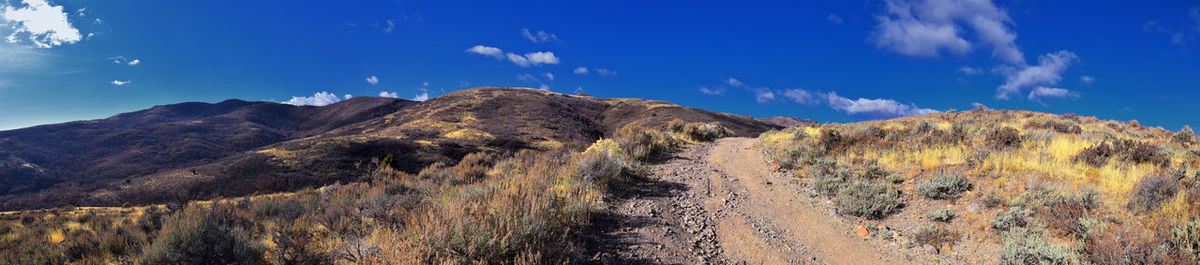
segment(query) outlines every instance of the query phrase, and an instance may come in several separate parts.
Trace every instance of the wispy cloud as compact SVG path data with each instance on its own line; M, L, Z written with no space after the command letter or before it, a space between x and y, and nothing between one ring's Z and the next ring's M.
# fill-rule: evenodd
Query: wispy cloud
M831 92L824 96L828 105L832 108L850 115L860 115L881 118L888 118L905 116L930 114L940 112L932 109L923 108L910 104L904 104L891 99L874 99L860 98L853 100L838 95L834 92Z
M804 89L800 89L788 89L784 90L782 94L787 98L792 100L794 102L807 105L818 103L818 97L812 93Z
M980 74L984 72L982 69L973 67L965 66L958 68L958 72L959 72L965 75L976 75Z
M726 89L724 88L718 88L700 87L699 90L702 93L708 95L720 95L724 93Z
M829 14L826 18L826 20L835 25L841 25L845 22L844 21L841 17L835 14Z
M135 66L140 64L141 63L140 59L134 59L125 64L131 66Z
M528 53L522 55L514 53L505 53L500 48L478 45L466 50L469 53L473 53L496 58L499 59L505 59L519 66L524 67L536 66L546 64L558 64L561 60L552 52L545 51Z
M368 77L364 80L368 83L372 85L374 85L378 84L379 80L376 76L373 75Z
M127 80L114 80L110 82L110 83L117 86L123 86L131 83L131 81Z
M63 11L63 7L52 5L45 0L22 0L23 7L12 6L0 3L4 12L0 12L0 23L12 27L14 31L5 38L10 43L16 44L20 42L18 36L25 35L33 45L42 48L49 48L65 44L76 43L82 39L80 31L73 26L68 19L69 15Z
M573 73L578 74L587 74L589 71L587 67L578 67L573 70Z
M526 39L532 42L537 43L552 42L550 41L556 42L560 41L556 35L554 34L539 30L535 33L526 28L521 28L521 35Z
M578 67L573 70L573 73L578 74L585 75L593 72L600 76L604 77L617 76L618 74L617 72L606 68L594 68L582 67Z
M331 104L336 103L343 100L337 96L333 94L328 92L323 91L315 93L312 97L293 96L290 100L282 102L280 103L301 106L323 106Z
M1066 89L1059 88L1041 87L1036 87L1030 92L1028 96L1028 100L1036 102L1045 105L1045 101L1049 99L1060 99L1069 97L1073 97L1077 96L1077 94Z
M1013 94L1019 94L1024 90L1028 89L1032 91L1037 89L1056 85L1062 78L1062 74L1068 67L1071 64L1079 59L1077 55L1069 51L1062 51L1047 54L1039 56L1037 65L1029 66L1019 69L1013 69L1007 70L1007 79L1005 83L997 88L996 98L1007 99Z
M1168 36L1173 44L1177 45L1181 48L1186 49L1189 44L1195 41L1200 34L1200 7L1193 7L1188 10L1188 20L1180 25L1170 25L1162 20L1158 19L1149 21L1143 24L1143 30L1148 33Z

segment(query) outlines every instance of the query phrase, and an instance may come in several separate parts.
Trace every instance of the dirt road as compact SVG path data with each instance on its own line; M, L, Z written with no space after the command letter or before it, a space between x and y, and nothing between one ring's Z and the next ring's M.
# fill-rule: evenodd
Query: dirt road
M653 166L650 176L635 181L631 188L618 192L613 209L596 223L603 232L592 239L593 262L611 264L880 264L910 263L881 251L880 247L854 234L856 225L847 222L819 205L823 200L804 195L794 181L775 176L764 160L756 140L748 138L726 138L713 143L695 145L663 163Z

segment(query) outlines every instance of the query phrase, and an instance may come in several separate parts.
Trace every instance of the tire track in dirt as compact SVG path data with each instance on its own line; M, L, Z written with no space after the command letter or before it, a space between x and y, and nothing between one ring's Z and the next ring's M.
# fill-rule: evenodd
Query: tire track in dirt
M586 239L590 262L600 264L888 264L905 263L886 260L884 255L842 226L831 216L823 214L817 208L801 202L795 184L770 183L771 173L754 138L726 138L713 143L697 144L652 167L649 176L633 180L630 186L616 191L610 208L593 222L595 232Z

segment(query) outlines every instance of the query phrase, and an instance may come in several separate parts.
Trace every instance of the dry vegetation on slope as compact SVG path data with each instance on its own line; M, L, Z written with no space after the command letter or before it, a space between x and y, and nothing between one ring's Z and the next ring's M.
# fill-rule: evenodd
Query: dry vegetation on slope
M1200 152L1190 129L1175 133L1157 128L1146 128L1134 122L1104 121L1089 117L1017 111L974 110L850 124L822 124L769 132L760 136L764 149L779 170L791 173L822 195L832 198L841 212L870 219L914 223L903 235L880 235L910 245L928 244L941 249L958 243L969 234L982 245L995 244L1002 249L996 258L1006 264L1079 264L1089 262L1104 264L1195 264L1200 251Z
M692 142L709 141L733 134L718 124L685 123L673 121L668 132L631 125L619 130L615 139L601 139L585 149L525 150L512 155L472 153L453 166L436 163L413 175L393 169L394 157L386 157L371 164L374 170L360 181L326 186L289 193L131 208L62 208L0 214L0 264L417 264L539 264L580 262L576 237L586 228L592 214L603 207L609 190L626 184L627 177L642 172L642 162L659 159Z
M219 104L188 103L165 106L102 120L37 127L0 133L0 190L0 209L24 209L56 207L65 204L80 206L110 206L150 204L181 200L239 196L260 193L293 191L301 188L355 180L370 173L370 160L393 156L392 168L412 174L434 163L452 164L474 151L510 153L525 149L548 150L585 147L599 138L612 137L629 124L662 129L674 118L690 122L719 122L739 136L752 136L777 126L748 117L688 108L662 101L596 98L582 95L570 95L525 88L482 87L458 91L422 102L401 101L379 109L376 105L398 100L378 98L357 98L324 107L297 107L273 103L232 101ZM33 141L28 137L46 131L83 137L78 140ZM270 140L247 143L229 135L269 135ZM50 154L82 152L59 162ZM38 169L39 178L18 177L31 168ZM94 167L96 171L77 171L73 169ZM34 185L27 183L32 179L46 180ZM263 129L263 124L286 129ZM8 169L19 171L16 175L3 173ZM69 143L70 147L59 147L53 143ZM33 155L31 150L49 150ZM156 152L160 149L176 150L171 152ZM100 176L85 172L104 172ZM295 112L307 115L283 115ZM223 109L224 104L237 105Z

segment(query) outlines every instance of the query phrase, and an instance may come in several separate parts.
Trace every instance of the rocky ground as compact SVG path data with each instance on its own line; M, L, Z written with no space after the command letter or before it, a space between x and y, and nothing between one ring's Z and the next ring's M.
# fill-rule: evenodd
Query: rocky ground
M883 221L870 221L839 214L832 202L819 196L796 177L773 171L764 160L756 138L728 138L712 143L694 145L666 161L652 166L649 176L634 180L631 186L619 191L610 209L594 222L598 231L588 239L592 262L603 264L889 264L906 263L929 264L994 264L997 242L981 240L988 236L963 233L963 242L941 249L913 244L904 234L927 220L918 220L922 209L906 210Z

